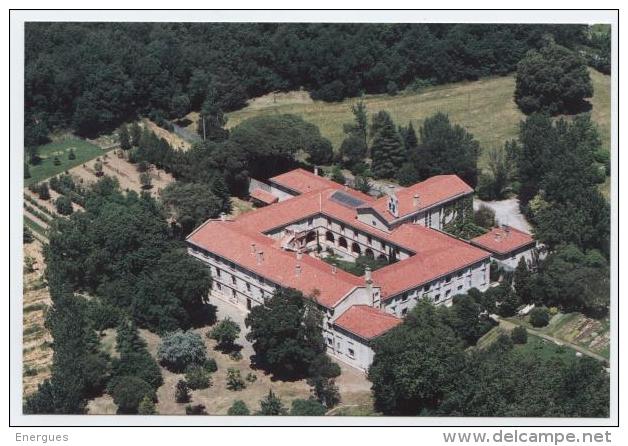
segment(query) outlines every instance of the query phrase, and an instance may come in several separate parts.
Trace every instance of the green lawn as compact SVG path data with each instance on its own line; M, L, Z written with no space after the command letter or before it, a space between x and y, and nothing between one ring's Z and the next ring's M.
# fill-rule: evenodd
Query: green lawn
M39 147L38 153L41 160L39 164L35 165L29 165L31 177L25 181L25 185L36 183L61 173L83 163L102 155L104 152L99 147L81 139L75 138L68 138L61 141L46 144ZM76 156L75 160L68 160L69 149L73 149ZM54 161L55 155L61 161L61 165L54 165Z
M506 140L517 137L518 124L524 116L518 109L513 100L515 81L514 75L502 77L493 77L471 82L462 82L453 84L431 87L419 93L404 93L396 96L380 95L366 95L364 100L371 115L380 110L388 110L397 124L406 126L410 121L417 130L425 118L438 111L446 112L452 121L463 126L475 135L484 150L480 160L480 166L486 165L486 149L494 147L501 148ZM335 148L339 147L343 137L343 124L352 122L351 105L356 102L355 98L336 103L328 103L320 101L311 101L298 92L290 94L277 95L276 100L255 100L246 108L228 114L228 126L233 127L245 119L260 115L289 113L298 115L319 127L323 135L330 139ZM590 69L595 94L591 101L593 106L592 117L600 126L603 144L608 147L610 136L610 77Z
M523 354L535 352L542 360L548 361L558 359L564 362L572 361L577 358L575 350L564 346L559 346L551 342L530 334L528 334L528 340L526 344L518 345L514 346L516 350Z
M32 220L26 216L24 216L24 224L34 232L42 236L46 237L46 230Z

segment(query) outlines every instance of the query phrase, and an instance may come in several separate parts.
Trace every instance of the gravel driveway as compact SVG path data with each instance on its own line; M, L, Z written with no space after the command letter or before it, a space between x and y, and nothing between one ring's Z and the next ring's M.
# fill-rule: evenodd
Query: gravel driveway
M489 207L495 211L495 216L498 224L505 224L520 230L531 233L532 227L521 213L519 209L519 200L516 198L512 198L499 201L483 201L476 198L474 200L474 209L476 210L483 204Z

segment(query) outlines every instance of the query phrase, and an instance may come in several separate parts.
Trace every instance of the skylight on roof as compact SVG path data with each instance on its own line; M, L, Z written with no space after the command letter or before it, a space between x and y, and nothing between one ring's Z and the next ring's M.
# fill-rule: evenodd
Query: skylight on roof
M338 190L331 195L330 199L346 207L354 209L366 203L365 202L355 197L350 195L343 191Z

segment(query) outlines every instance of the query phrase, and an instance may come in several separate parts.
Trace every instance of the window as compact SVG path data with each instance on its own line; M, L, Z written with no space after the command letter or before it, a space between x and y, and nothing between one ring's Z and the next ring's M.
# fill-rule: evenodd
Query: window
M408 300L409 294L408 292L407 292L402 295L402 302L406 302Z
M313 219L311 218L309 218L307 222L308 226L312 226L313 224Z
M356 357L355 356L354 350L350 348L348 348L348 355L352 358Z
M450 296L451 290L447 290L445 294L445 298L448 298Z
M434 298L434 302L438 302L440 299L441 294L440 296L440 294L436 294Z
M372 243L372 238L371 236L367 236L367 242L370 246Z
M408 311L408 309L407 308L404 308L401 313L404 317L407 313Z
M232 275L231 277L232 281L232 284L236 285L237 281L235 276Z
M331 338L327 338L327 343L329 346L333 346L333 342Z
M374 220L372 220L372 226L377 226L377 222Z
M331 227L332 223L331 219L327 218L327 226L330 227Z
M233 262L229 262L229 268L233 270L235 269L235 264Z
M232 289L231 291L232 293L232 295L235 299L236 297L236 291Z
M247 282L246 284L246 288L249 293L251 291L251 287L250 283Z
M450 275L445 277L447 278L445 279L446 283L447 283L451 282L452 276Z
M216 267L216 271L217 277L221 277L221 270L217 268Z
M216 282L215 281L216 288L221 291L222 289L222 287L220 283Z

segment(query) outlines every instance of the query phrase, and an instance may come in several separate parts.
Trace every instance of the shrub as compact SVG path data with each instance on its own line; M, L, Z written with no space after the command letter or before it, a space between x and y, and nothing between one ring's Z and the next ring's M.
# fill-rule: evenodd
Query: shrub
M61 215L69 215L73 213L73 209L71 199L64 195L60 195L55 201L56 211Z
M487 229L489 229L495 226L495 211L489 207L485 205L481 205L478 210L474 214L474 221L477 225Z
M37 369L29 365L25 365L24 367L23 374L25 376L36 376L38 373Z
M184 380L179 380L176 385L175 392L175 401L178 403L186 403L190 401L190 393L188 383Z
M75 153L73 149L70 149L68 154L68 158L69 160L73 160L77 158L76 157Z
M203 364L206 360L206 348L200 335L192 331L183 332L179 330L165 336L162 341L158 349L158 359L163 366L176 373L184 371L187 366L194 364Z
M205 406L201 404L196 404L198 405L187 405L185 409L186 411L186 415L207 415L206 408Z
M147 172L150 166L149 165L146 161L142 161L137 164L136 169L139 173L142 173Z
M118 407L118 413L130 414L137 413L141 401L147 396L153 400L155 397L153 388L147 383L138 377L132 376L125 376L118 379L116 384L112 390L112 395L114 402Z
M209 373L213 373L216 372L218 368L215 359L211 358L207 358L203 363L202 365L205 370Z
M284 406L280 398L276 396L272 390L269 390L269 394L265 398L260 401L260 410L257 415L275 416L280 415L286 415L287 411Z
M95 175L99 177L103 175L103 163L100 161L96 161L93 165L93 170L94 168Z
M511 339L514 345L515 344L526 344L528 336L526 328L522 326L516 326L511 332Z
M532 309L529 315L531 325L534 327L543 327L548 325L550 318L547 308L541 307L537 307Z
M238 391L242 390L246 388L246 383L242 378L240 370L233 368L229 368L227 371L227 389L234 391Z
M202 366L196 365L190 365L186 370L185 379L188 384L189 388L194 390L201 389L209 388L212 384L210 373L205 370Z
M53 164L56 166L60 165L61 163L60 158L59 160L58 156L55 156L53 160Z
M146 395L141 401L138 407L138 414L143 415L153 415L157 413L156 410L155 404L152 398L148 395Z
M295 416L324 416L326 412L325 406L315 399L310 398L306 400L304 399L299 399L293 400L291 406L290 415Z
M228 410L228 415L233 416L245 416L250 415L250 411L244 401L240 400L236 400Z
M142 187L142 189L150 189L153 187L152 184L152 179L149 173L148 172L144 172L139 175L139 177L140 183Z
M48 184L47 182L43 182L36 187L36 192L41 200L48 200L50 199L50 195L49 191Z
M240 361L243 357L240 351L236 350L234 351L232 351L229 355L230 358L235 361Z
M34 240L34 236L32 232L28 227L24 225L23 228L23 243L26 244L32 243Z
M496 261L492 260L490 263L490 278L491 282L495 282L499 280L500 274L500 268Z
M256 381L257 379L257 375L251 372L249 372L246 376L245 378L247 382L252 383Z

